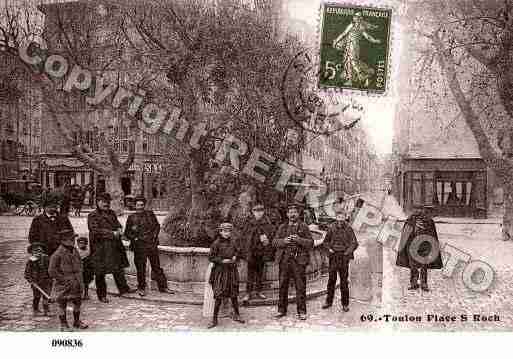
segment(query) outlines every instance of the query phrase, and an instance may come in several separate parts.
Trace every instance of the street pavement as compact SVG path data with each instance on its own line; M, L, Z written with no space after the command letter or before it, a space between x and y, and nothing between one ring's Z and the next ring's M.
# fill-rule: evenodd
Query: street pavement
M500 220L494 219L481 220L477 219L447 219L435 218L439 239L442 246L449 245L470 255L472 260L482 261L490 265L495 272L495 281L489 289L483 292L475 292L465 286L462 279L462 274L465 267L464 263L459 263L451 276L445 276L441 270L431 270L428 274L428 285L432 291L409 290L409 270L395 266L397 254L392 245L384 245L383 276L383 292L382 313L394 316L421 316L422 322L405 321L385 322L391 329L402 330L465 331L470 330L509 331L513 330L513 262L513 241L501 241ZM435 314L439 316L456 316L455 321L427 321L428 314ZM395 216L404 216L397 213L397 204L393 198L389 198L386 206L391 212L396 211ZM492 321L473 321L474 314L481 316L491 317ZM442 252L444 264L449 259L448 255ZM461 321L461 315L468 315L468 321ZM493 315L498 315L499 321L496 321Z

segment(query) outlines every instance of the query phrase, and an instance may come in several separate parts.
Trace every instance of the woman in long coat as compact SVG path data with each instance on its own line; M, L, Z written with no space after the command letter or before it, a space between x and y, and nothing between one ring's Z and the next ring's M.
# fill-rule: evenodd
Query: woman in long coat
M441 256L440 244L438 238L434 221L429 214L431 208L425 207L418 212L411 215L406 221L402 231L396 263L397 266L410 268L410 290L414 290L419 288L418 282L420 270L421 289L428 292L427 279L427 269L439 269L443 268L443 264Z

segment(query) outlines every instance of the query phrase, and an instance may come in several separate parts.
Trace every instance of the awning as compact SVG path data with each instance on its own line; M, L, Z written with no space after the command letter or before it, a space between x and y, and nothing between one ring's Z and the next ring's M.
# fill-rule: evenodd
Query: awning
M73 158L51 158L53 159L48 159L44 160L44 166L51 168L62 167L72 168L76 168L87 167L84 163L77 159Z

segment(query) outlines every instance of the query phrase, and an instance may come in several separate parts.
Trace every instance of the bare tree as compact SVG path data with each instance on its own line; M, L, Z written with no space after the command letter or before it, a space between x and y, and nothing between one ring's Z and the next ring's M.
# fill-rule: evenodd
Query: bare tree
M488 167L492 169L503 186L505 193L505 213L503 223L503 231L506 238L511 239L513 234L513 163L511 143L513 108L513 76L511 69L513 62L513 3L509 0L464 0L450 1L428 1L410 2L408 13L411 41L416 43L415 53L419 56L414 77L419 90L411 97L419 99L418 94L423 92L424 102L429 97L434 108L438 107L444 112L437 116L447 122L441 127L442 131L452 126L453 121L463 120L476 138L480 154Z

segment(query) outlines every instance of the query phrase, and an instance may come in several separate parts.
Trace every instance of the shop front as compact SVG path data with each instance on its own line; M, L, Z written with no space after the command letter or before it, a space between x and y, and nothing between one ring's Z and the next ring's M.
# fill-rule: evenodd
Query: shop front
M403 161L402 176L402 204L405 211L410 213L424 206L432 206L437 216L486 218L487 214L488 200L487 195L488 189L487 170L483 160L479 159L408 159Z

